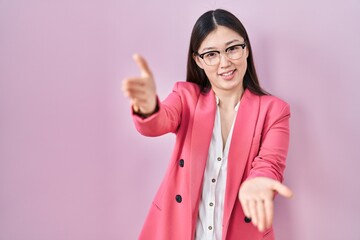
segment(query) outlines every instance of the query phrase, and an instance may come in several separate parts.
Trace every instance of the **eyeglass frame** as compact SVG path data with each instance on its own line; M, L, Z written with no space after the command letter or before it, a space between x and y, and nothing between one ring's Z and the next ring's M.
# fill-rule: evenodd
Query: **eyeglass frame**
M195 55L199 57L203 60L205 64L209 66L214 66L218 64L211 65L207 64L205 60L204 59L204 55L214 52L219 54L221 61L221 53L224 52L226 57L229 59L233 60L237 60L241 58L243 56L244 50L246 46L246 44L245 42L241 44L237 44L230 46L223 50L222 51L216 50L207 51L207 52L200 54L199 53L195 53ZM228 57L227 50L230 48L236 47L239 46L242 48L242 54L239 58L235 59ZM219 62L220 64L220 61Z

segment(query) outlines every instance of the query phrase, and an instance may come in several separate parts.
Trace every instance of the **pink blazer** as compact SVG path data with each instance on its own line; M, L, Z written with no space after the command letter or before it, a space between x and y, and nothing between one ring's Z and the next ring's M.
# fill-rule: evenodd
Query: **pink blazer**
M166 174L154 199L139 238L146 240L189 240L194 239L203 175L206 164L208 149L212 134L216 109L216 99L213 91L202 93L196 84L185 82L177 82L174 87L173 91L163 102L159 103L159 111L147 118L143 119L137 115L133 115L133 120L138 131L145 136L157 136L171 132L176 134L176 142ZM238 196L240 185L244 180L258 176L263 176L282 181L289 141L289 120L290 114L289 105L283 101L273 96L256 96L248 90L244 90L234 127L229 153L223 222L223 240L246 240L275 239L272 228L263 233L259 232L251 223L245 223L245 217Z

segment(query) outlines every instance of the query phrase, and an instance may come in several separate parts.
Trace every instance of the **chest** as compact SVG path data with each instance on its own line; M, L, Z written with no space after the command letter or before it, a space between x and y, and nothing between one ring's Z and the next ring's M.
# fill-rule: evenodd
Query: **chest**
M220 125L222 138L223 146L224 147L227 140L234 121L236 115L236 111L234 110L225 110L219 109L220 119Z

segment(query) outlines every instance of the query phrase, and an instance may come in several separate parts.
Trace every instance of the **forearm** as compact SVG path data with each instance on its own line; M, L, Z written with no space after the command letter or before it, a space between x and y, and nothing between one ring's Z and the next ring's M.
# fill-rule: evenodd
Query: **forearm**
M252 167L250 171L249 178L260 177L267 177L279 181L283 181L283 174L286 164L286 160L288 151L289 143L289 124L290 112L289 107L287 104L280 112L276 114L277 117L273 120L265 130L264 128L264 134L262 138L258 155L254 159L252 163Z
M153 137L162 135L171 132L175 133L179 127L181 116L181 103L179 95L175 92L173 92L161 103L157 97L157 106L154 113L149 116L143 116L140 114L132 112L133 119L135 126L139 133L145 136L149 136Z

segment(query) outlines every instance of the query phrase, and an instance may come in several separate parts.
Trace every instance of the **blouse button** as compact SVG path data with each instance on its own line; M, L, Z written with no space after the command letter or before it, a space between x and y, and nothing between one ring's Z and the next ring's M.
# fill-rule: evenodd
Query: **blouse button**
M218 157L217 160L220 161L223 159L220 157Z

